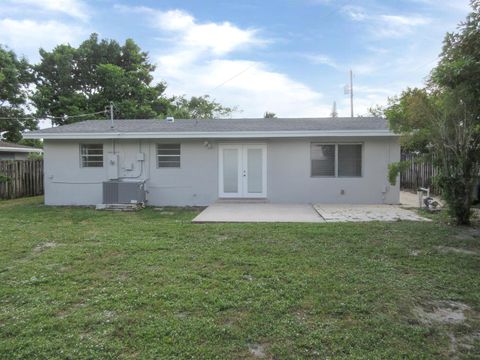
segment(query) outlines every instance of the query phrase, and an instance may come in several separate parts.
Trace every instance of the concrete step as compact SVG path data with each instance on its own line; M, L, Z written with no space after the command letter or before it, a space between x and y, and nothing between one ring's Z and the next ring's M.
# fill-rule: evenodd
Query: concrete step
M259 203L264 204L269 202L266 198L217 198L216 203L224 204L222 203L230 204L228 203L236 204L240 204L244 203L246 204L253 203L251 204Z
M96 206L96 210L115 211L120 211L131 212L140 210L144 208L144 205L140 203L136 204L97 204Z

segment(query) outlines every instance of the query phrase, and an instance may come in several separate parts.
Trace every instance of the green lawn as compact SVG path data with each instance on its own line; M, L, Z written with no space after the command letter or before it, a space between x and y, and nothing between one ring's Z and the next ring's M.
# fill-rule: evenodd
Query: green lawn
M480 233L474 230L454 228L437 219L430 223L402 222L388 223L290 224L190 224L198 210L190 209L143 210L137 213L98 212L88 208L44 207L41 197L0 202L0 357L8 359L168 359L173 358L230 359L263 357L277 359L300 358L379 359L480 358ZM464 313L466 320L451 323L428 318L442 301L455 301L469 307Z

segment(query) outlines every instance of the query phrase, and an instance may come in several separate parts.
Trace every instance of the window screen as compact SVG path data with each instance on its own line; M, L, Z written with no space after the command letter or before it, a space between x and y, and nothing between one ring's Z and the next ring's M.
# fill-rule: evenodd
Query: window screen
M81 144L80 147L80 161L82 167L103 167L103 144Z
M311 146L311 176L328 176L335 177L335 145L329 145L317 144L313 143Z
M362 176L362 145L358 144L338 144L338 177L358 177Z
M160 169L160 167L166 167L173 168L180 167L180 144L157 144L157 165Z

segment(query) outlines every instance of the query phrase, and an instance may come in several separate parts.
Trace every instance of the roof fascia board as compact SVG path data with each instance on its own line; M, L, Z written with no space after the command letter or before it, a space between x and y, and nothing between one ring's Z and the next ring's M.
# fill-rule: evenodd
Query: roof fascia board
M24 153L43 152L43 150L39 149L18 148L13 147L0 147L0 152L20 152Z
M144 139L148 138L169 139L192 139L215 138L223 139L234 138L275 138L318 137L340 137L344 136L349 137L359 136L380 137L398 137L399 135L386 130L380 130L376 131L370 130L359 130L355 131L260 131L224 132L126 132L86 133L26 133L22 136L27 139Z

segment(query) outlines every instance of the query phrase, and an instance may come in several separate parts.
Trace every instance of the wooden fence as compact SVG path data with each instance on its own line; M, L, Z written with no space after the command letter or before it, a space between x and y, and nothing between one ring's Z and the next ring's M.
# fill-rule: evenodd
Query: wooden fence
M10 199L29 196L41 195L44 193L43 174L43 160L8 160L6 161L0 161L0 178L5 177L7 181L0 181L0 199Z
M439 190L437 186L433 183L433 177L437 175L437 171L431 162L416 161L416 154L402 153L401 158L403 160L411 160L412 162L409 167L400 174L400 185L401 189L404 189L416 191L419 187L430 188L432 194L439 194Z

